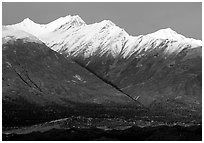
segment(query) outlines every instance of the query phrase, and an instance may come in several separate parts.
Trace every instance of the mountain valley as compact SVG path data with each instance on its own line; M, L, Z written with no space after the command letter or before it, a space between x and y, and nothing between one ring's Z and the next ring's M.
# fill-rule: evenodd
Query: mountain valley
M91 24L87 24L78 16L73 16L67 15L47 24L37 24L28 18L17 24L2 26L2 98L3 132L6 140L8 134L12 134L16 133L16 128L19 134L25 134L21 129L26 128L26 135L35 126L40 128L42 124L48 124L49 131L54 126L60 124L59 130L63 130L64 120L73 119L80 117L79 125L76 123L69 123L75 126L69 127L70 131L73 128L82 128L82 121L84 126L93 127L102 126L115 123L118 128L124 128L128 126L132 132L135 127L139 127L143 125L150 127L159 127L164 125L171 126L176 125L183 126L188 125L193 126L202 125L202 41L186 37L176 32L170 28L162 29L146 35L132 36L109 20L103 20L102 22ZM91 126L87 126L89 118L93 121ZM53 122L59 118L60 122ZM111 132L116 129L111 127ZM107 128L102 129L105 133ZM139 124L132 124L136 122Z

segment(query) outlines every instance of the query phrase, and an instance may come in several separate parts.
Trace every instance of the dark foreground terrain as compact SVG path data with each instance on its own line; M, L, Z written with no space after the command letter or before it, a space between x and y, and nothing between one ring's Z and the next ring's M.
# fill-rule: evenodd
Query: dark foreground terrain
M97 140L107 140L134 141L152 140L175 141L197 141L202 140L202 124L191 122L186 123L182 122L166 122L162 116L153 116L150 118L147 116L135 116L134 118L114 117L104 114L104 117L94 117L96 118L81 116L72 116L70 117L34 125L21 127L11 127L3 128L3 140L6 141L33 141L37 140L38 141L42 140L46 141L59 140L63 141L68 140L86 141Z
M123 130L117 130L115 129L111 130L107 130L96 128L87 128L79 129L81 128L63 129L52 129L43 133L38 131L39 132L34 132L27 134L23 134L19 135L15 134L8 134L10 135L3 134L3 141L15 140L16 141L35 141L33 140L42 141L55 141L76 140L80 141L95 140L101 141L99 140L109 140L118 141L116 140L125 141L134 141L132 140L145 141L153 141L157 140L164 141L201 141L202 139L202 127L200 126L195 126L187 127L177 126L169 127L167 126L149 127L140 128L140 127L133 126L133 127Z

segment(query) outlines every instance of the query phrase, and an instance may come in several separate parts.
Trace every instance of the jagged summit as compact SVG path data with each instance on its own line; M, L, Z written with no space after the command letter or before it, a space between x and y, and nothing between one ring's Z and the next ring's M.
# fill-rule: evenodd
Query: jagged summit
M67 26L73 25L71 26L77 26L86 25L86 24L81 18L79 15L75 15L71 16L72 15L66 15L68 16L61 17L49 23L45 24L38 24L28 18L26 18L21 22L17 24L11 25L21 30L25 30L25 31L35 35L36 36L38 36L45 33L49 31L49 32L54 30L66 24L67 24ZM178 33L170 28L164 28L166 29L161 29L153 33L147 34L147 36L153 37L159 39L166 39L173 40L177 41L185 39L186 37ZM106 27L116 26L112 21L108 20L104 20L96 24L105 25L104 29ZM26 30L28 29L23 27L29 27L30 30ZM34 29L35 32L34 32L30 29ZM32 26L32 28L30 27L28 26ZM89 24L92 25L94 24Z
M20 22L20 23L13 24L10 26L15 27L23 27L21 28L26 27L30 27L28 28L32 27L36 29L36 27L40 27L43 25L41 24L35 23L34 21L29 18L25 18L25 19ZM22 28L21 30L23 30Z
M78 15L70 16L72 15L68 15L64 17L61 17L47 24L44 25L48 26L46 27L53 26L57 27L63 25L67 23L73 23L71 24L75 23L76 24L77 23L79 25L86 24Z
M99 53L100 56L106 53L111 53L114 57L123 52L123 56L129 56L137 51L141 52L142 50L153 49L158 45L165 42L165 40L174 42L174 45L169 45L168 52L172 53L176 51L179 51L189 45L191 48L200 46L202 45L202 41L186 37L178 33L170 28L161 29L153 33L145 35L135 36L131 36L123 29L119 27L109 20L104 20L98 23L87 24L77 15L72 16L67 14L67 16L61 17L47 24L38 24L34 22L28 18L17 24L11 25L6 26L6 28L11 28L17 30L21 30L31 34L35 36L42 41L48 46L52 49L59 52L60 51L66 52L66 54L76 56L81 53L86 57L93 55L93 53ZM157 45L154 47L150 45ZM100 53L98 50L100 46Z
M104 20L100 22L99 23L111 26L115 26L115 25L112 21L108 20Z
M86 24L81 18L80 16L76 15L71 17L73 18L71 19L75 19L73 20L79 23Z
M175 31L170 28L164 28L166 29L161 29L153 33L147 35L149 36L160 39L163 39L176 40L176 41L185 39L187 37L182 36L184 35L179 34Z
M26 18L20 23L36 23L34 22L29 18Z
M194 47L198 46L202 46L202 42L201 40L197 40L192 38L188 38L178 33L170 28L164 28L166 29L161 29L155 32L149 34L146 36L152 37L158 39L162 39L174 41L178 41L183 43L187 43L194 46Z
M70 16L72 15L68 15L63 17L57 18L57 19L50 22L46 24L43 24L37 23L30 19L31 18L26 18L19 23L15 24L11 24L13 25L26 24L26 25L29 24L34 24L44 26L52 25L54 24L56 25L66 23L72 21L74 21L78 23L85 24L85 23L78 15Z

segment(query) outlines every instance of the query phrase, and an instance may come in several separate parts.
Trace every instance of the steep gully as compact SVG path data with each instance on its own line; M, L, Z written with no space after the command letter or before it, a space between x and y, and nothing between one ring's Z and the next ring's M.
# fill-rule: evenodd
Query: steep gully
M114 88L115 89L119 91L135 102L136 104L140 104L138 105L142 107L145 109L149 110L149 108L145 106L136 99L132 97L128 94L123 91L118 87L111 82L103 78L96 73L92 70L88 68L79 62L74 59L72 59L72 60L82 67L86 69L90 72L92 73L97 77L107 84Z

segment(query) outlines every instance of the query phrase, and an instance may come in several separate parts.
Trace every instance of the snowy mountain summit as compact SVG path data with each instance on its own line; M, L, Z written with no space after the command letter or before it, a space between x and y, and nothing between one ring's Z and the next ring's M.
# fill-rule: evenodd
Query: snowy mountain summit
M147 35L149 36L160 39L168 39L176 41L185 41L187 43L193 43L197 45L201 45L200 46L202 45L202 41L193 39L194 38L187 38L184 36L180 34L179 34L175 31L170 28L165 28L167 29L162 29L150 34Z
M147 35L160 39L158 38L163 39L167 39L176 40L176 41L185 39L185 37L184 36L179 34L170 28L165 28L167 29L162 29L150 34Z
M134 37L129 35L126 31L117 26L109 20L104 20L98 23L90 24L86 24L78 15L74 16L67 15L69 16L62 17L47 24L38 24L27 18L18 24L3 26L6 27L8 33L8 29L25 31L26 32L33 35L39 39L52 49L61 53L72 56L83 55L84 57L88 57L97 53L100 56L106 54L111 54L114 58L120 54L124 57L128 57L135 53L139 53L144 50L152 50L157 47L163 45L168 45L165 53L169 54L173 52L178 52L187 47L195 48L202 45L202 41L184 37L185 36L181 35L169 28L159 30L153 33L146 35L142 35ZM5 31L3 29L3 34Z

